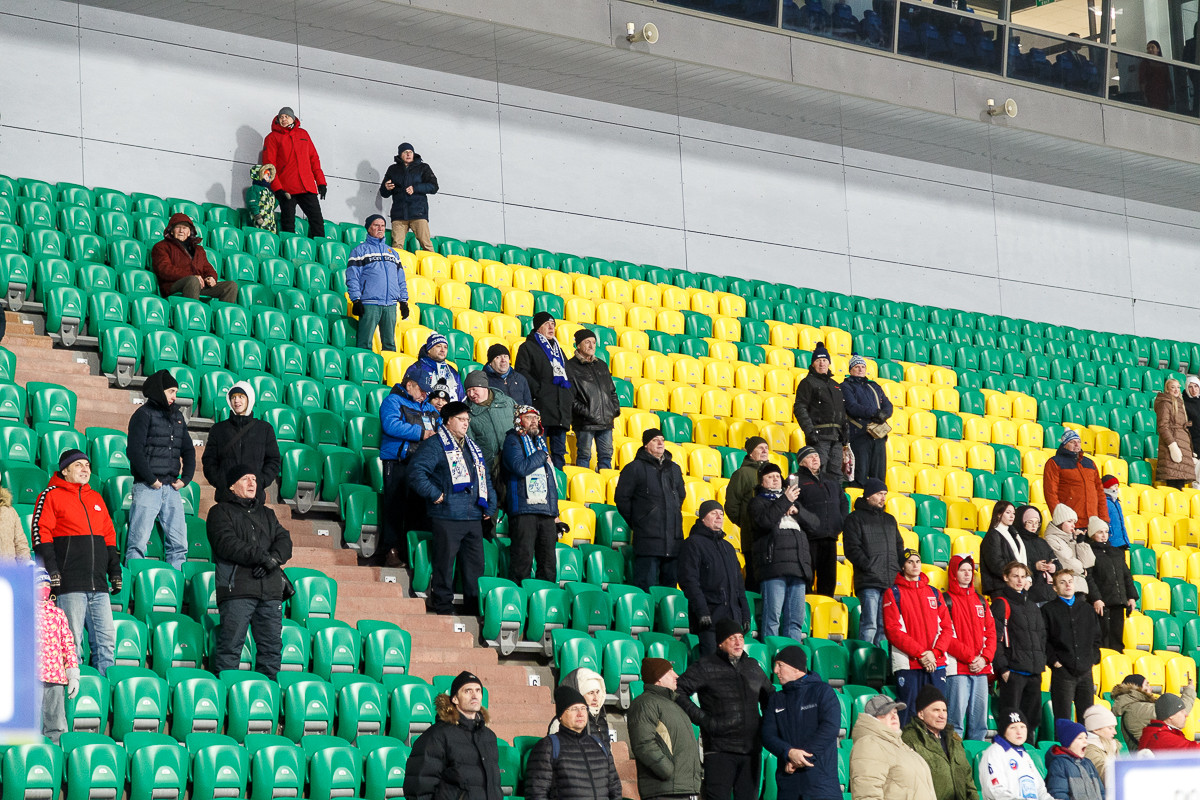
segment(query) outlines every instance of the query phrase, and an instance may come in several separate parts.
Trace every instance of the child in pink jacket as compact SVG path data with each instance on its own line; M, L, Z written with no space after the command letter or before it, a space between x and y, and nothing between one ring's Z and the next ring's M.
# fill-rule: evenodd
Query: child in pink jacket
M44 735L57 745L67 725L66 710L66 698L74 698L78 692L80 671L75 642L70 630L66 616L51 600L50 578L45 569L39 567L36 572L36 581L39 599L37 610L37 627L39 647L39 679L43 686L42 725Z

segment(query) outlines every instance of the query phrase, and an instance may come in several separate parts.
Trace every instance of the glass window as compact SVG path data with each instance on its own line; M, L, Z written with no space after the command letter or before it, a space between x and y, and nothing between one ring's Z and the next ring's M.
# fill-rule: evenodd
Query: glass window
M774 26L778 24L780 0L660 0L664 3L756 23Z
M1010 0L1010 20L1021 26L1056 33L1062 36L1076 35L1082 38L1099 41L1102 26L1103 0Z
M890 50L895 6L894 0L784 0L782 22L786 29L829 37L856 44Z
M999 73L1002 36L1000 25L978 18L975 14L947 12L931 5L903 3L898 28L898 53L967 68Z
M1154 109L1188 115L1197 115L1200 80L1200 69L1170 64L1160 59L1126 52L1112 51L1108 74L1108 95L1110 99Z
M1105 60L1105 51L1080 37L1056 37L1010 27L1009 35L1007 77L1090 94L1100 94Z

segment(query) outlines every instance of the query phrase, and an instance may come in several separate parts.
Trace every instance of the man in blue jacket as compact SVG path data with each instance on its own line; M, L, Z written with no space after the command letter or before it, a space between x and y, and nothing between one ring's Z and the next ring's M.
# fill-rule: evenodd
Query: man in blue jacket
M383 524L379 551L383 553L384 566L395 568L403 565L403 537L409 529L423 529L425 523L424 502L420 498L406 495L406 476L408 463L420 443L434 435L441 422L440 415L430 402L414 377L409 376L393 387L390 394L382 401L379 411L382 431L380 455L384 481L382 516ZM373 554L364 552L364 556L369 558Z
M461 573L466 613L476 613L478 605L478 581L483 572L482 524L485 518L493 518L496 513L496 495L480 449L467 435L470 422L470 409L464 402L453 401L441 410L442 426L420 445L409 466L409 489L425 501L432 532L431 548L432 576L429 593L429 605L434 614L453 615L453 588L456 560Z
M841 716L840 705L832 687L818 676L808 671L806 654L799 646L793 645L782 649L775 656L774 671L783 688L769 697L762 721L763 747L778 758L776 778L779 800L840 800L842 793L838 779L837 743Z
M429 335L425 344L420 348L416 362L409 367L405 374L406 380L410 375L415 376L422 390L429 394L440 388L445 390L451 400L462 401L466 398L464 386L457 370L447 360L449 349L448 339L442 334L435 331Z
M508 488L506 507L509 517L512 544L510 550L510 579L517 583L530 577L534 556L537 562L537 579L553 582L556 578L556 558L558 502L556 480L539 413L533 406L521 405L515 409L515 427L508 430L503 441L500 460L500 473Z
M404 319L409 317L408 294L403 267L395 250L385 244L382 240L387 227L383 216L377 214L369 216L365 223L367 235L364 241L353 249L347 261L346 282L353 312L359 319L356 347L372 350L373 334L378 326L383 351L395 351L396 306L398 302Z

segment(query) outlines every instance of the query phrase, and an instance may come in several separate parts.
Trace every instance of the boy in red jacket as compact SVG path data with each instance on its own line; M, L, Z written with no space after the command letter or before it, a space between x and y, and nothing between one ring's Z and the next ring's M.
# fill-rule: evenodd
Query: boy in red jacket
M940 593L931 585L921 570L922 564L918 551L906 548L903 552L904 561L894 585L883 593L882 606L885 632L892 651L892 664L898 686L898 701L906 704L901 716L901 724L906 725L920 688L931 683L941 692L946 693L946 650L952 636L950 615Z
M975 565L971 555L954 555L949 562L949 581L946 603L949 608L953 634L947 649L947 669L949 723L964 739L983 740L986 734L988 687L989 676L993 674L992 664L996 648L995 621L985 601L974 588Z
M1171 693L1164 693L1155 700L1155 719L1146 726L1139 742L1139 750L1149 750L1153 752L1168 750L1200 750L1200 743L1186 738L1182 730L1190 710L1189 705L1178 695Z

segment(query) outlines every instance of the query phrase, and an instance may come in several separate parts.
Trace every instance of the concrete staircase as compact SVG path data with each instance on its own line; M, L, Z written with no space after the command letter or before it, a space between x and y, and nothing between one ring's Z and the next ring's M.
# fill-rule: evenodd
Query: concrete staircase
M342 548L340 522L333 518L299 514L286 504L270 505L293 538L293 557L288 566L316 568L338 581L337 618L351 624L361 619L391 620L412 634L412 674L430 680L437 675L455 675L464 669L474 672L488 688L491 726L498 736L511 742L516 736L543 736L554 713L552 690L548 685L530 686L530 675L545 671L498 659L496 651L477 645L477 620L428 614L423 600L407 595L407 579L384 583L381 568L359 566L356 552ZM17 356L16 383L40 381L61 384L78 396L77 430L98 426L127 431L129 417L143 400L141 392L111 387L107 377L98 373L95 356L83 350L62 348L53 338L40 333L40 317L6 311L7 332L1 344ZM613 753L622 777L624 797L637 798L634 767L625 741L615 743ZM193 433L198 442L196 479L201 485L201 517L214 504L214 489L204 481L199 466L203 451L202 434Z

